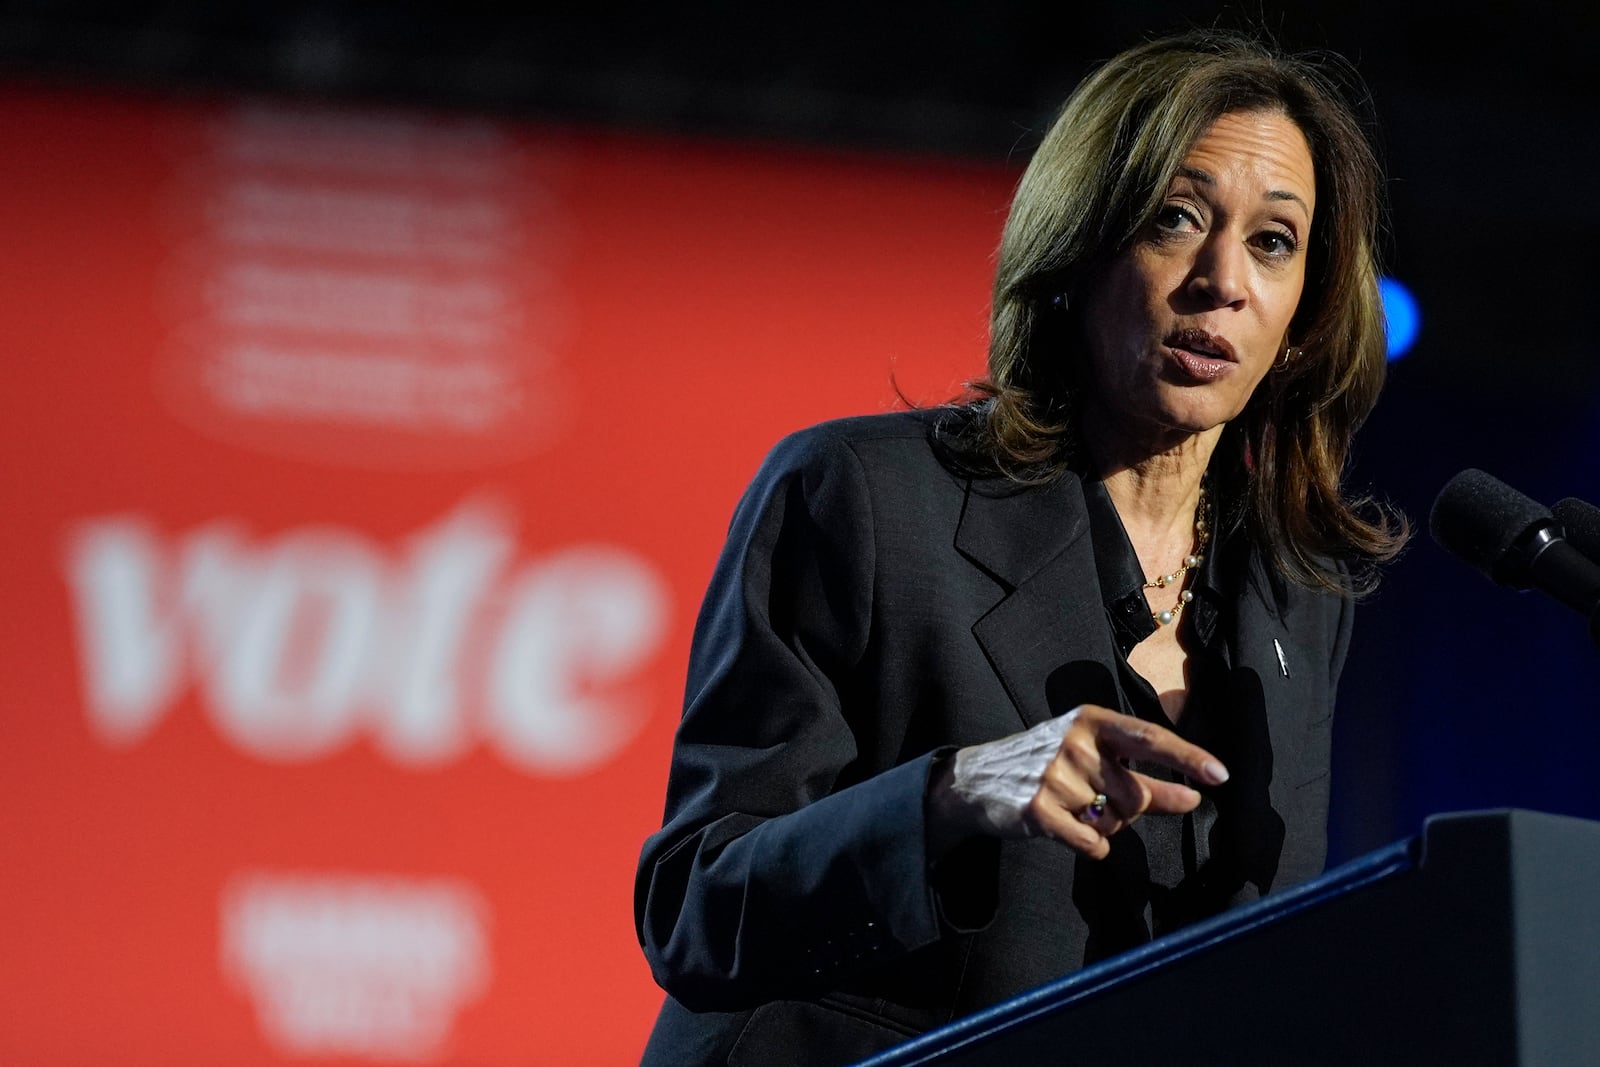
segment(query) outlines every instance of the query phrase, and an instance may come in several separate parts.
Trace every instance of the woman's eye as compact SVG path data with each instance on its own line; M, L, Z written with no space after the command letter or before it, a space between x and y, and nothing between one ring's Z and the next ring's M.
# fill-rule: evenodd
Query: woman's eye
M1180 231L1198 229L1198 223L1194 215L1186 209L1178 205L1168 204L1159 209L1155 218L1156 225L1163 230Z
M1286 256L1291 255L1298 250L1297 242L1291 234L1269 230L1258 235L1257 240L1258 246L1270 255L1279 256Z

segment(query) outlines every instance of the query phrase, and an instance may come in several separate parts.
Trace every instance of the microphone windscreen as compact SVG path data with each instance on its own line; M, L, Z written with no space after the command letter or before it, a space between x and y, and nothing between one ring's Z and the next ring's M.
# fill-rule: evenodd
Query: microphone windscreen
M1550 520L1550 512L1542 505L1481 470L1467 469L1454 476L1440 491L1430 512L1429 527L1433 539L1446 550L1499 583L1510 579L1499 567L1517 541L1529 528Z
M1553 516L1564 529L1566 538L1572 545L1590 559L1600 563L1600 508L1578 498L1566 498L1556 503L1552 509Z

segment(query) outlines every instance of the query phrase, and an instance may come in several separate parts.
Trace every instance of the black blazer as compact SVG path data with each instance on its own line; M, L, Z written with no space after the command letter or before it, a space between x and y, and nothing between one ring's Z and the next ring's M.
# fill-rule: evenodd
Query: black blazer
M784 439L769 456L739 504L697 623L662 828L645 843L636 882L635 925L656 979L669 994L644 1059L648 1063L846 1063L1150 938L1142 835L1152 816L1113 838L1113 856L1097 864L1050 840L972 841L930 870L924 844L923 796L933 752L1010 735L1088 701L1126 709L1096 571L1081 482L1071 477L1027 491L952 474L929 439L938 412L910 412L829 422ZM1272 577L1241 539L1236 539L1225 692L1217 697L1224 728L1205 742L1233 775L1212 797L1211 859L1191 874L1193 895L1207 913L1319 874L1324 860L1331 709L1352 622L1349 600L1288 586Z

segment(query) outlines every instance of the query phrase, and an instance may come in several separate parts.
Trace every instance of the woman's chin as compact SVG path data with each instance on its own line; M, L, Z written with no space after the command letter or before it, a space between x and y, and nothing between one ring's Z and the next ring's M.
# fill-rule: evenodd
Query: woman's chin
M1232 403L1229 397L1194 395L1198 391L1191 390L1178 396L1167 398L1168 402L1158 408L1152 423L1175 435L1198 436L1216 432L1239 415L1243 406Z

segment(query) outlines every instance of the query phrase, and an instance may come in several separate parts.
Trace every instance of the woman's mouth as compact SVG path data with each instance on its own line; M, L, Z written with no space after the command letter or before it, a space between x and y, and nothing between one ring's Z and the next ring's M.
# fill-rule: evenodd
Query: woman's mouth
M1194 328L1175 331L1163 340L1171 362L1183 376L1198 382L1210 382L1229 373L1237 366L1237 357L1228 339Z

